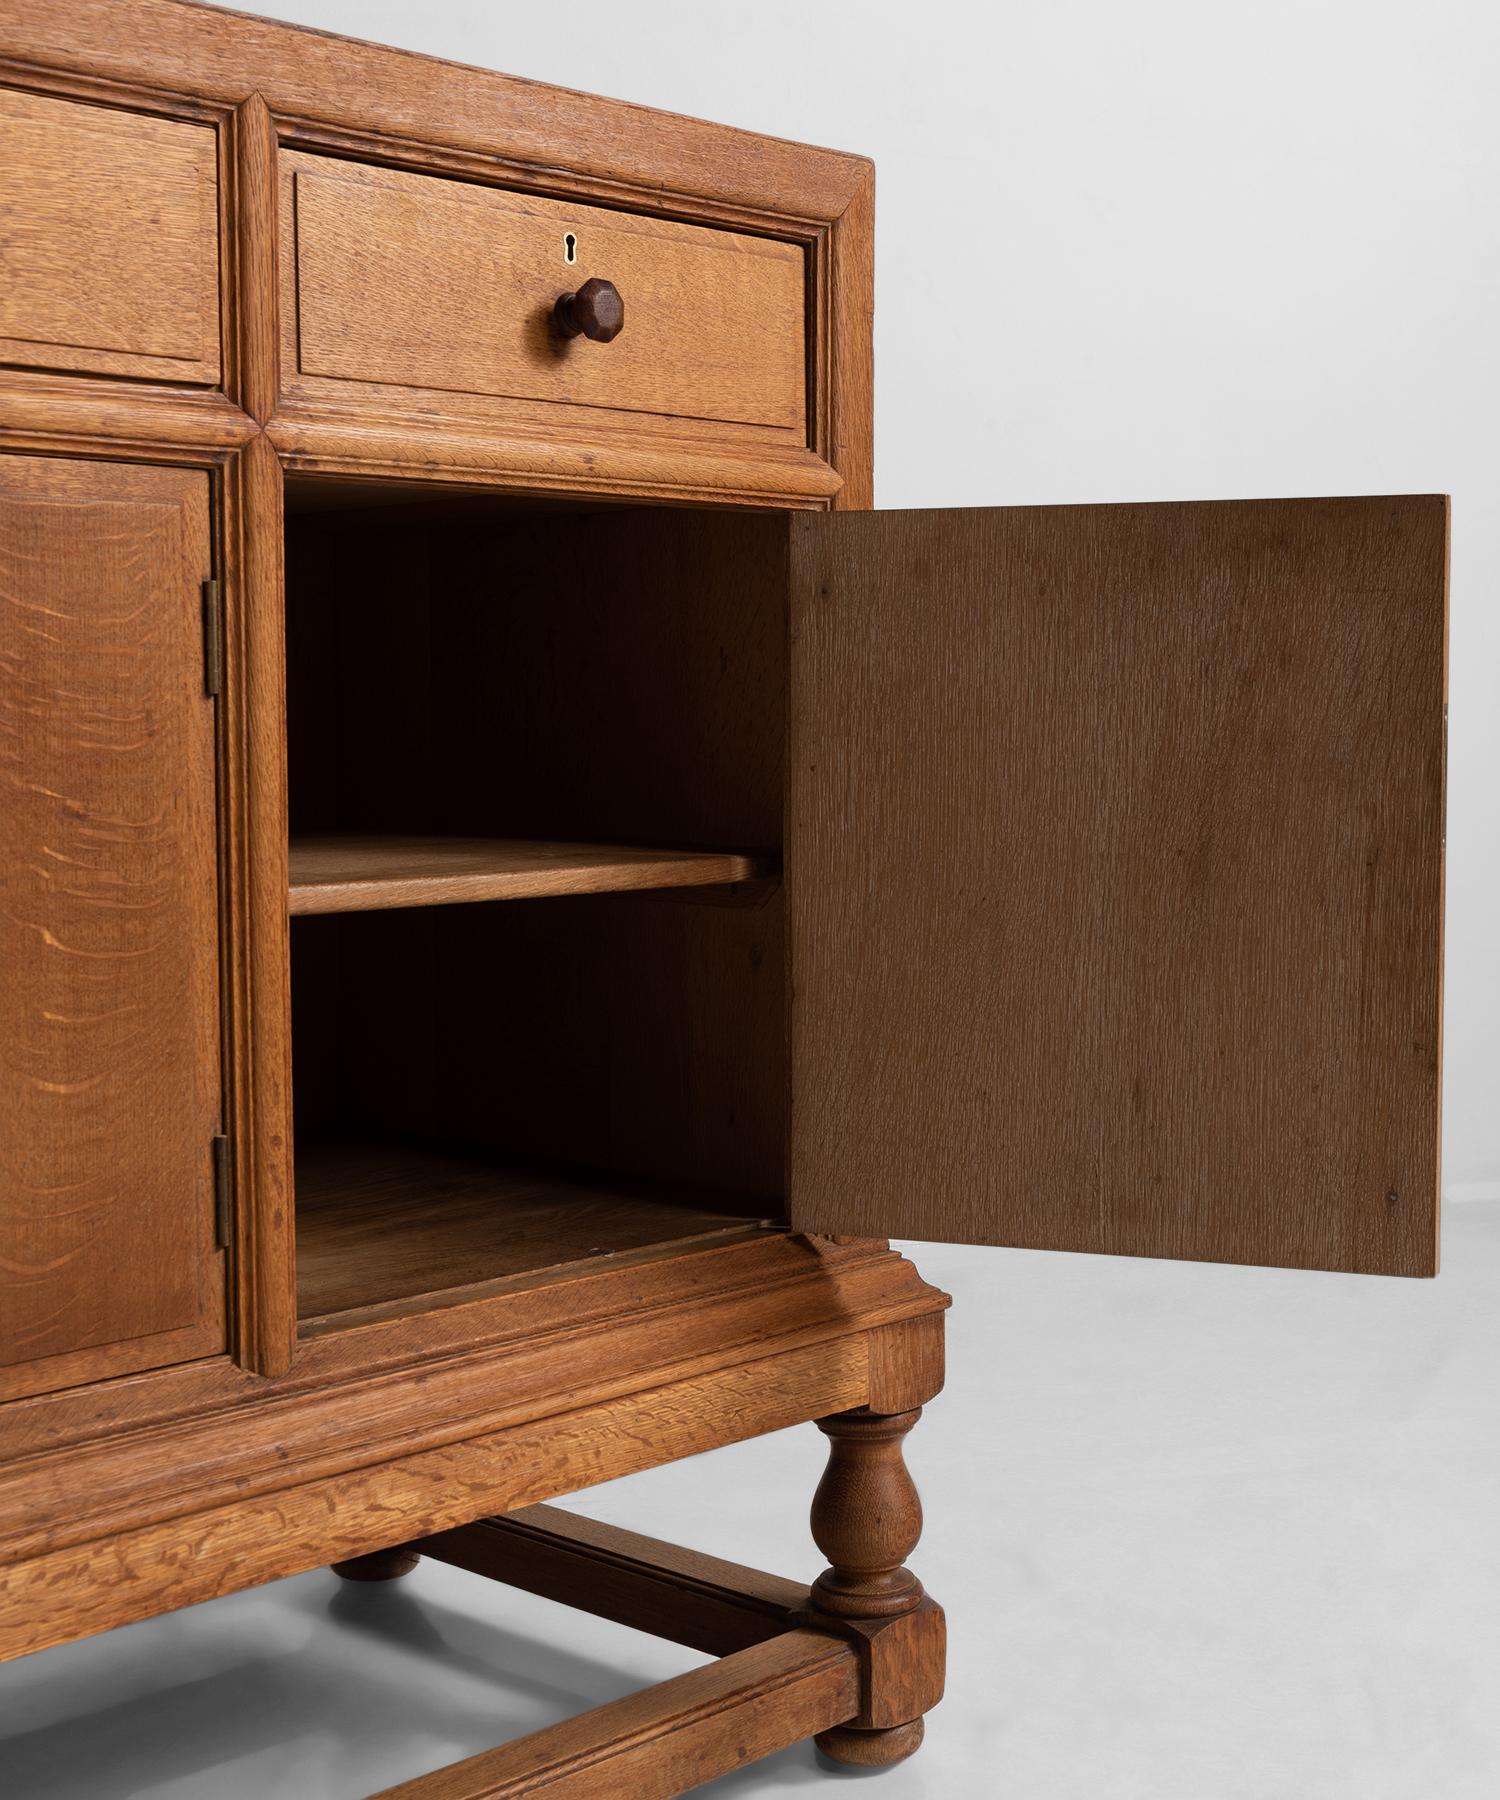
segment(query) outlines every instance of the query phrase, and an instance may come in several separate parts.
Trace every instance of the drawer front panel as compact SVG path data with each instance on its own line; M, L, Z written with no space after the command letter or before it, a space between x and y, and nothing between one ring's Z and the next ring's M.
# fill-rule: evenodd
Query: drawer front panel
M0 91L0 360L37 367L195 383L217 383L220 374L216 133L208 127L7 89Z
M801 439L805 432L805 287L803 251L792 244L425 176L376 169L287 152L294 193L296 372L304 376L775 428ZM554 301L594 276L614 283L624 298L625 329L610 343L560 337L550 322Z

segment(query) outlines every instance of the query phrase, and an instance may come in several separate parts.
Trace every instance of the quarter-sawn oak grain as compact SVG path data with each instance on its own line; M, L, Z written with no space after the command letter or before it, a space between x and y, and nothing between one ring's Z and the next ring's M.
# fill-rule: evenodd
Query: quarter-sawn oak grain
M797 144L178 0L12 0L0 22L0 51L22 75L150 109L167 96L200 112L234 106L227 336L230 389L265 427L287 466L331 472L765 506L865 506L870 494L872 168L866 158ZM323 395L277 395L277 372L269 355L276 302L275 210L270 189L277 150L374 175L428 176L476 195L499 187L543 199L746 238L806 265L806 321L798 312L795 343L777 351L805 368L806 438L791 428L688 419L595 406L573 408L564 434L552 403L493 399L474 417L475 398L325 381ZM281 304L284 318L296 313L294 284ZM292 279L291 244L282 245L283 274Z
M1444 735L1446 503L1438 497L887 513L792 520L792 625L788 867L792 1001L791 1219L803 1229L1408 1275L1435 1272Z
M197 1355L223 1346L223 1270L213 1248L210 1145L220 1117L213 702L204 694L199 588L210 567L208 479L201 471L5 455L0 461L0 716L4 802L0 811L0 1187L0 1365L27 1364L37 1386Z
M220 370L216 146L212 128L0 87L0 360L37 366L187 382L215 382Z
M373 1455L368 1437L331 1473L310 1469L257 1498L238 1493L218 1507L134 1528L116 1527L94 1541L0 1566L0 1660L335 1560L386 1548L394 1541L440 1531L858 1404L866 1387L864 1341L856 1333L798 1347L781 1346L710 1372L656 1380L593 1405L562 1394L536 1421L478 1435L442 1434L449 1440L415 1452L393 1442L383 1459ZM274 1478L275 1446L262 1459L261 1481Z
M295 266L295 314L283 321L296 371L302 375L458 394L480 394L747 424L804 434L804 258L797 245L476 185L285 152L282 163L294 186L294 241L282 247ZM560 337L551 317L558 298L590 277L608 278L625 296L627 324L608 345Z

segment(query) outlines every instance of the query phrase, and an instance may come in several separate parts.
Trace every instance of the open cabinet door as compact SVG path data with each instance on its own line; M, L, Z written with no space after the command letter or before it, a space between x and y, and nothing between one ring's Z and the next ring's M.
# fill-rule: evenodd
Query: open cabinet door
M790 521L791 717L787 856L791 992L790 1218L800 1230L1409 1275L1436 1272L1447 510L1441 496L814 515Z

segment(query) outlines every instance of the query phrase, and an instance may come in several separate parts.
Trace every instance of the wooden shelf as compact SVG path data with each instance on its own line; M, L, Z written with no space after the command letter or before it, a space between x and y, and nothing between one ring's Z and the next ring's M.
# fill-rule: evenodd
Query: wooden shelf
M732 884L777 874L776 858L731 852L679 850L532 840L350 835L293 838L290 847L289 911L296 915L633 890Z
M545 1277L591 1258L640 1256L693 1239L718 1238L759 1230L767 1204L754 1198L668 1183L552 1172L404 1145L335 1142L298 1148L295 1173L298 1316L304 1327L337 1314L339 1324L405 1314Z

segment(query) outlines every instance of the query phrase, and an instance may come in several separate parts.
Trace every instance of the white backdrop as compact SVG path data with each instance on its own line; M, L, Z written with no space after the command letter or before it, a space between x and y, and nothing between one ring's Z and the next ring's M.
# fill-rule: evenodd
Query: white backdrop
M465 0L265 0L254 11L873 157L877 163L876 504L884 507L1428 491L1454 495L1444 1179L1450 1197L1500 1197L1500 929L1500 607L1500 10L1488 0L1020 0L990 5L792 0L571 0L550 6Z

